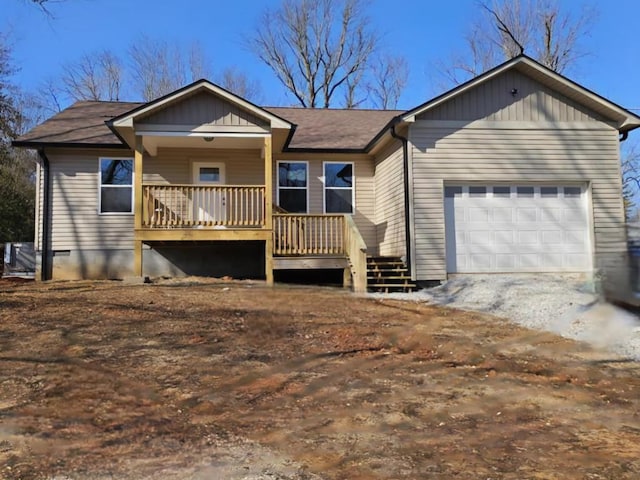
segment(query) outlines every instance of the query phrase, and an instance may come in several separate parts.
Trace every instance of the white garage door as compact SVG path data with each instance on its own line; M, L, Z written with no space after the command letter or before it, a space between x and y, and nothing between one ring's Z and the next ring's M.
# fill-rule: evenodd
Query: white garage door
M447 256L447 269L449 273L509 272L578 272L591 270L591 254L587 200L584 186L445 186L445 225Z

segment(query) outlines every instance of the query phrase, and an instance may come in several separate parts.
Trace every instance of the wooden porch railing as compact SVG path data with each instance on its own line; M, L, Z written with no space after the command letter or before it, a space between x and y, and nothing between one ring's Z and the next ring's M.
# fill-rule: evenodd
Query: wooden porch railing
M275 214L273 218L274 242L274 254L278 256L315 255L344 255L344 215L284 214Z
M222 226L226 227L249 228L261 228L265 226L265 187L260 185L252 186L237 186L227 185L215 186L207 185L143 184L143 213L142 224L143 228L185 228Z
M345 225L344 234L345 252L349 260L354 293L365 293L367 290L367 259L366 255L367 247L352 217L345 214Z
M367 274L366 245L351 216L347 215L320 215L276 214L273 216L274 246L274 255L279 256L338 255L347 257L354 291L358 293L366 292L367 286Z

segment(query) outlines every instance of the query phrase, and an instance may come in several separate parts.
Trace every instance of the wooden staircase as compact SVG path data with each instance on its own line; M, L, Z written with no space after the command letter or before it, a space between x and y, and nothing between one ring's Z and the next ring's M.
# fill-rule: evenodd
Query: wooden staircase
M371 256L367 258L367 286L369 291L382 293L399 292L411 292L417 289L416 285L412 281L408 273L408 269L406 265L400 257L393 257Z

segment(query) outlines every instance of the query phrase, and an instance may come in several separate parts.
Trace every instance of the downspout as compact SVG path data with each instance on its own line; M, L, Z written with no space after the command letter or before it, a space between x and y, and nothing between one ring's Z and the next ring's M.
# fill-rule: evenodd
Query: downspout
M42 217L42 235L41 240L42 244L41 261L41 280L44 281L48 280L49 264L49 247L50 225L50 199L49 195L50 175L50 167L49 160L45 153L43 148L38 149L38 153L43 169L43 174Z
M627 131L625 131L620 134L619 141L621 143L627 140L629 132Z
M396 128L397 122L394 122L391 126L390 132L392 137L401 141L403 152L403 172L404 194L405 233L406 257L406 262L409 275L412 275L411 242L411 232L412 226L410 222L409 207L410 207L409 192L409 174L408 145L408 139L396 132Z

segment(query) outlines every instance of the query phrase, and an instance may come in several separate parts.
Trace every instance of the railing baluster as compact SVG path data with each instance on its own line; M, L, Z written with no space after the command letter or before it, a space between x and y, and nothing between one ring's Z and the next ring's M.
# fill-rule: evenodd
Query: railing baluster
M266 190L264 186L182 185L165 185L145 184L143 188L143 194L140 200L143 204L142 225L146 228L165 228L178 227L185 228L199 226L216 226L220 225L234 227L260 228L265 226L265 200ZM291 229L289 224L285 222L280 224L281 230ZM298 242L301 246L303 238L298 238Z

